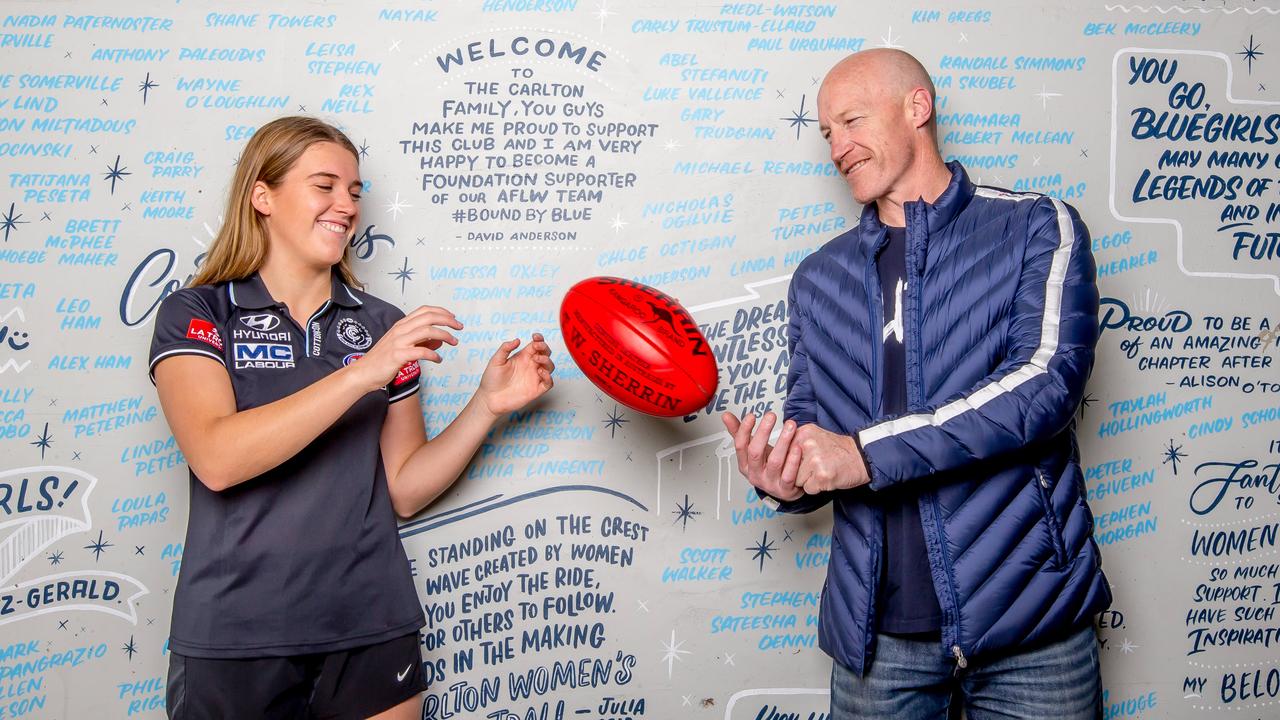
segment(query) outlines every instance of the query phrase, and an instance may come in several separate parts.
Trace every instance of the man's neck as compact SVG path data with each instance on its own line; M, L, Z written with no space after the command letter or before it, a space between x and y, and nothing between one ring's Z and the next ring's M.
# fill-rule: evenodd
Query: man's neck
M948 187L953 177L950 170L935 151L930 158L921 158L898 186L894 188L885 196L876 200L878 217L883 224L900 227L905 226L905 203L920 200L932 204Z

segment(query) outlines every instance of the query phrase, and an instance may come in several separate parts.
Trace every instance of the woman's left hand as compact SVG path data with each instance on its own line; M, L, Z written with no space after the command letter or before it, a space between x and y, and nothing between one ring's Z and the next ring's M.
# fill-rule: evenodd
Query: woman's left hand
M513 353L520 344L519 339L510 340L502 344L489 362L482 376L477 396L487 410L496 417L520 409L549 390L553 385L552 374L555 366L550 357L550 349L541 334L534 333L530 344L520 352Z

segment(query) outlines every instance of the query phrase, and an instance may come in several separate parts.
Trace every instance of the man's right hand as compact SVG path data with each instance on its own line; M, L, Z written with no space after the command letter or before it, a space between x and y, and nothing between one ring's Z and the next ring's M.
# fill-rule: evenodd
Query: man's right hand
M805 495L804 490L794 486L801 462L800 446L792 446L792 441L796 434L796 424L789 420L785 422L776 446L769 446L768 441L777 420L775 413L767 412L756 427L756 415L748 414L741 422L731 413L725 413L722 417L725 427L733 437L739 471L759 490L779 500L788 501L795 500Z

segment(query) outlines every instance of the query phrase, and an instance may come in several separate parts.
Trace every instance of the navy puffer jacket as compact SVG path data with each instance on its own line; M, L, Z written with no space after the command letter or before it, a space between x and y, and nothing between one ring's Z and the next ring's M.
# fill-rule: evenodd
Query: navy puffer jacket
M907 281L903 297L908 413L897 417L880 416L883 307L875 260L887 237L873 204L866 207L859 224L802 261L789 289L791 362L784 416L856 438L872 474L869 487L805 497L779 506L782 512L807 512L834 502L832 552L822 598L819 645L844 666L863 674L874 651L883 518L865 494L906 483L917 489L933 582L943 615L941 652L966 665L968 657L996 653L1049 639L1087 621L1112 601L1092 531L1073 423L1093 361L1099 301L1087 230L1073 208L1051 197L974 186L959 163L951 163L952 183L934 203L906 203Z

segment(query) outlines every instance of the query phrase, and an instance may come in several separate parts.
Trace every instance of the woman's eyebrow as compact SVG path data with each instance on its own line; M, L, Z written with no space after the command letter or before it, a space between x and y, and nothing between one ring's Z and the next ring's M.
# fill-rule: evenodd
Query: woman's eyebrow
M341 179L339 175L329 172L322 171L320 172L312 173L308 178L308 179L316 177L326 177L337 181ZM360 180L354 180L350 185L358 186L363 190L363 182Z

